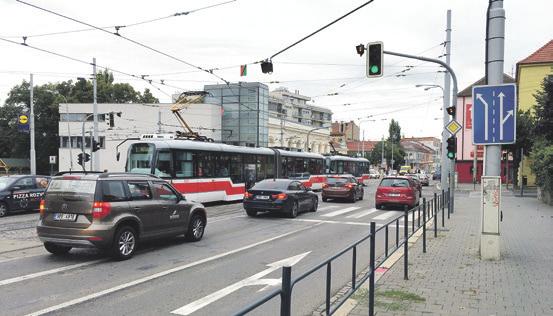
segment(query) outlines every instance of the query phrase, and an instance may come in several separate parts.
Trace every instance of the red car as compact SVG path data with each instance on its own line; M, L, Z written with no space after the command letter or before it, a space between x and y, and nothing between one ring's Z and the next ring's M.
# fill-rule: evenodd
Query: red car
M375 203L376 208L380 209L386 206L402 206L406 205L411 208L419 204L419 191L415 182L410 177L386 177L381 180L376 192Z

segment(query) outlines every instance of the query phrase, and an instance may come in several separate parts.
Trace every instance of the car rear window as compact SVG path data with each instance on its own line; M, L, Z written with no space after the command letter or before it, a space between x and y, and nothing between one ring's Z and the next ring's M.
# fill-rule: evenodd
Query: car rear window
M350 180L347 178L336 178L330 177L327 179L327 183L330 184L344 184L348 182Z
M65 179L56 179L52 180L48 188L48 193L60 193L81 194L94 195L96 186L96 181L92 180Z
M251 188L254 190L286 190L289 184L289 182L285 181L277 181L270 180L266 181L262 181L256 184Z
M409 181L406 179L405 179L386 178L382 180L380 184L381 187L409 187Z

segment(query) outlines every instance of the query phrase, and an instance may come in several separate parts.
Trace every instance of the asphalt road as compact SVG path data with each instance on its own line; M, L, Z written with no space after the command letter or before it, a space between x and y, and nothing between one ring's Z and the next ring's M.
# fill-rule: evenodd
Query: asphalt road
M371 220L380 225L400 214L397 210L374 210L374 193L377 180L373 180L365 190L364 200L355 203L341 202L321 202L317 213L303 213L294 219L271 215L262 215L255 218L248 218L239 203L207 205L208 224L204 238L198 243L188 243L178 238L142 244L137 254L130 260L116 263L95 250L73 250L66 256L54 257L38 246L18 251L0 253L0 314L20 315L48 313L54 315L229 315L280 286L282 260L293 265L293 277L301 274L368 234ZM324 268L293 287L293 315L306 315L324 303L326 270ZM33 213L15 215L0 219L0 238L19 238L26 241L37 240L33 229L39 215ZM332 263L332 285L333 293L341 289L351 278L352 254L348 254ZM280 301L277 297L255 311L251 315L278 315ZM357 270L361 271L368 266L369 246L368 241L360 245L357 254ZM377 256L383 253L383 238L379 237ZM432 196L432 186L423 190L425 196ZM390 245L395 241L395 231L390 229Z

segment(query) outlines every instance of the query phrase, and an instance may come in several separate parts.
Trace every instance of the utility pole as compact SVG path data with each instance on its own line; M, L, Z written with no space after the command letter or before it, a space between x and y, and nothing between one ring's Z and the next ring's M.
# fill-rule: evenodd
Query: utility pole
M486 75L486 85L498 85L503 83L504 61L505 13L502 0L490 0L487 13L486 55L485 59ZM483 195L487 192L494 190L499 191L497 201L491 207L485 204L485 197L483 197L481 209L482 215L482 228L480 238L480 254L482 259L487 260L500 260L500 234L499 225L501 210L501 178L499 178L498 187L494 189L493 184L486 184L482 181L482 189ZM495 177L500 177L501 173L501 145L485 145L484 158L484 176ZM496 229L489 229L493 226Z
M98 143L98 115L97 94L97 77L96 58L93 58L93 140ZM93 152L91 156L91 171L95 171L99 170L100 162L99 156L98 152ZM91 140L91 149L93 143Z
M36 175L36 161L35 140L35 128L34 103L33 98L34 100L33 74L30 74L30 130L30 170L32 175Z
M157 133L160 134L161 134L162 130L161 125L162 127L161 118L161 106L158 106L158 123L157 121L158 128Z
M442 189L446 191L450 188L451 178L451 173L454 173L454 159L450 161L447 156L447 143L448 135L444 128L442 131L442 137L441 172L441 183ZM450 88L451 78L447 72L444 77L444 81L443 108L442 106L443 114L443 126L445 127L449 122L449 115L446 109L450 103L451 92ZM451 10L447 10L446 39L445 45L446 49L446 64L450 66L451 42ZM448 184L448 176L450 180ZM458 96L454 95L455 99Z
M384 168L384 162L385 164L384 155L384 137L382 137L382 142L381 140L382 146L382 154L381 163L381 167Z

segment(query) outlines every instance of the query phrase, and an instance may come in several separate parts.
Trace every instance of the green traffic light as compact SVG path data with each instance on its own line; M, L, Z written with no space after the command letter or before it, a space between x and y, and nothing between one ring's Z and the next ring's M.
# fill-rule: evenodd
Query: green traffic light
M379 69L380 68L376 65L372 65L370 68L371 73L378 73Z
M447 156L449 159L453 159L455 157L455 153L451 152L449 152L448 151Z

